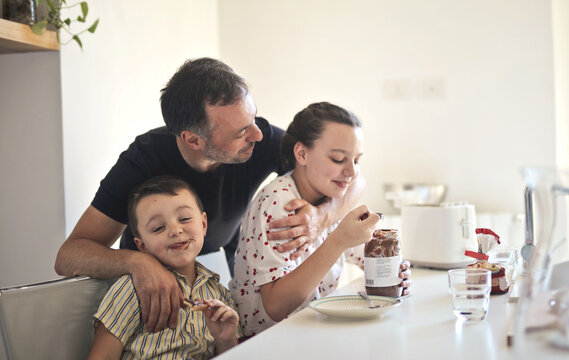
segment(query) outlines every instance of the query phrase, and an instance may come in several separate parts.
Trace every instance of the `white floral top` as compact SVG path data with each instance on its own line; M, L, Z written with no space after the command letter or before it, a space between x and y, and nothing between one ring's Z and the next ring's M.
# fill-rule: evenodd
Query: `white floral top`
M331 232L336 228L337 224L327 229L309 246L305 253L295 260L289 259L292 252L280 253L276 250L277 246L285 243L289 240L275 241L268 240L266 236L269 231L268 224L271 220L293 215L295 212L285 212L284 207L290 200L301 198L293 179L289 173L274 180L259 192L252 202L248 211L243 218L240 239L235 256L234 277L228 285L237 306L240 318L240 322L244 335L252 336L268 328L276 323L265 313L260 293L260 286L268 283L286 275L298 266L319 247ZM347 251L341 256L306 300L295 312L305 308L310 301L326 296L335 290L346 258L350 259L359 265L363 266L363 245Z

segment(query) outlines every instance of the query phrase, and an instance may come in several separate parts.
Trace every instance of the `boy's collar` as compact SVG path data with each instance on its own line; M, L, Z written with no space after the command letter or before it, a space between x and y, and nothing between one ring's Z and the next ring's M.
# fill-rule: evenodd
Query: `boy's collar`
M219 282L220 280L220 275L210 270L203 265L198 261L196 261L195 264L196 278L196 282L200 277L204 277L208 278L211 277L215 279L215 280ZM172 268L171 267L167 267L167 269L173 272L176 276L180 278L187 279L188 277L178 272Z

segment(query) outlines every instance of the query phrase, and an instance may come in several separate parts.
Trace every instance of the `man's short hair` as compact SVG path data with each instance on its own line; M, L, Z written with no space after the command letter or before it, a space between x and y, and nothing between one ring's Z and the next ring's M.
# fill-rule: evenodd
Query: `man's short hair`
M226 105L233 104L248 93L248 88L243 78L236 74L231 67L218 60L210 58L201 58L193 60L188 60L181 66L161 91L161 106L163 118L170 133L177 136L186 129L208 139L211 132L210 125L205 112L205 105Z

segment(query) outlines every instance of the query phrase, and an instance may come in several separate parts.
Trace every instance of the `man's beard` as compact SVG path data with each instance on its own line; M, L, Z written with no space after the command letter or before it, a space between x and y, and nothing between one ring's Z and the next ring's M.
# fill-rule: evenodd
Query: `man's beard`
M205 151L205 155L209 160L224 164L236 164L246 162L252 156L252 152L250 153L245 153L243 152L249 150L250 147L240 150L237 155L230 155L215 147L210 142L206 142Z

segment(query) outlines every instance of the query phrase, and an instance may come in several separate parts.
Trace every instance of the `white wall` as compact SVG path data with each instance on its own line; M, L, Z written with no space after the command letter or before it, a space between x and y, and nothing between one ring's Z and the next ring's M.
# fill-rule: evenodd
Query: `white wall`
M450 185L449 200L466 200L475 204L479 212L520 212L522 180L518 168L523 165L567 165L567 64L567 2L537 0L462 0L401 1L391 0L341 2L337 0L286 1L169 0L159 7L142 6L140 1L90 1L91 19L102 18L96 34L83 36L85 51L81 52L74 43L62 47L61 53L0 55L1 185L0 287L53 278L53 262L57 249L90 202L102 177L135 135L162 124L158 100L160 89L186 58L205 56L220 57L248 79L262 116L285 128L296 111L313 101L328 100L349 107L363 119L368 141L362 170L368 181L367 202L372 208L387 210L380 184L389 181L440 181ZM65 235L63 229L62 166L65 171ZM31 97L39 107L20 107ZM61 99L57 67L61 58ZM423 93L425 85L434 85L434 92ZM63 112L63 124L58 123L58 113ZM556 74L554 107L553 70ZM43 219L29 219L42 213ZM18 148L19 157L10 156Z
M64 149L66 231L68 235L83 212L90 203L98 187L99 182L136 135L163 124L159 103L160 91L179 66L188 58L205 56L218 57L218 45L217 1L208 0L170 0L163 2L155 2L98 0L89 2L91 20L100 17L100 24L95 34L82 35L84 46L83 52L74 44L63 46L61 52Z
M8 54L0 55L0 288L57 278L53 265L59 244L64 236L63 167L60 82L60 57L58 52L44 52L40 53Z
M368 206L388 212L389 208L383 197L382 184L388 182L441 182L450 186L447 200L472 202L480 212L522 212L523 181L519 169L526 165L555 165L555 137L552 39L550 2L539 0L462 0L403 1L395 0L367 1L318 0L306 1L220 0L220 55L250 82L260 115L285 128L296 112L311 102L327 100L352 109L364 123L366 140L362 171L368 182L365 197Z
M169 0L158 5L132 0L119 1L99 0L90 2L91 18L101 17L100 26L95 35L85 34L83 53L73 43L62 47L61 54L0 55L0 113L2 129L2 213L16 216L2 219L0 273L14 283L51 278L55 252L91 200L102 177L135 135L162 124L158 101L160 89L185 59L202 56L220 57L248 79L261 114L284 128L296 112L312 101L329 100L353 109L363 120L367 138L363 172L368 182L366 197L373 208L387 210L380 184L390 181L434 181L450 184L449 200L472 201L480 212L520 212L522 207L520 165L554 165L556 144L553 97L552 11L547 0L499 0L363 1L315 0L307 1L217 0ZM61 229L63 222L45 219L38 224L54 224L53 229L29 227L27 209L61 219L61 163L65 169L65 235ZM17 108L29 97L41 100L40 110L26 109L55 121L46 128L29 123ZM57 114L63 112L63 162L58 134ZM557 35L565 33L567 18L553 25ZM566 7L561 1L553 0L553 17ZM435 85L434 99L423 93L423 85ZM25 149L25 156L14 163L10 152ZM61 105L56 68L61 57ZM7 199L22 198L21 208L15 210ZM35 159L42 170L30 173L29 161ZM24 87L16 91L13 84L36 86L36 92ZM556 70L563 59L556 51Z
M565 0L552 0L552 13L554 53L555 91L555 105L557 133L557 151L558 157L557 166L563 168L569 168L569 40L569 1Z

